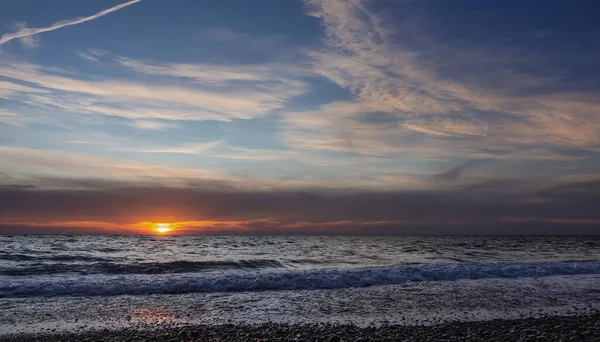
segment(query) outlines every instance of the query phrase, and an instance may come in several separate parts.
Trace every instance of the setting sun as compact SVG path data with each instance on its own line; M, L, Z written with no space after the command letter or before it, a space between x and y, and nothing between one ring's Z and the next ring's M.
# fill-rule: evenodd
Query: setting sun
M166 233L172 230L173 229L172 224L166 223L156 223L154 229L159 233Z

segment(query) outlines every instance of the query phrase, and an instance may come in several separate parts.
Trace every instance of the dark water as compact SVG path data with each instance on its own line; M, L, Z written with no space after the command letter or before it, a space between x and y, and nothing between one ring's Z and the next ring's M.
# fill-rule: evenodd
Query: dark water
M596 237L357 237L335 236L1 236L0 241L0 297L24 297L68 295L95 296L130 294L135 295L169 293L249 291L315 289L330 289L431 281L450 281L470 279L539 277L544 276L594 274L600 273L600 238Z

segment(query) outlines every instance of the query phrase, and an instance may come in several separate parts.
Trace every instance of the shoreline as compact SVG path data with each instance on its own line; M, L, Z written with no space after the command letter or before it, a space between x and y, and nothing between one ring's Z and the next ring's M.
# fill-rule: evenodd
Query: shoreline
M388 325L364 327L347 324L334 324L328 323L306 324L259 323L259 324L173 325L165 324L149 325L142 328L107 329L80 332L19 334L0 336L0 341L13 342L36 341L61 341L65 342L76 341L186 341L294 341L298 342L375 341L600 341L600 310L588 315L568 316L551 316L539 318L531 318L469 322L456 322L427 326Z

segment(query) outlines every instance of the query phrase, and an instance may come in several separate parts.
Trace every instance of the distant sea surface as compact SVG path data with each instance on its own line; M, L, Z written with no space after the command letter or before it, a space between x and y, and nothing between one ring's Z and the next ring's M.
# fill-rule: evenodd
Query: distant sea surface
M563 313L600 307L600 237L399 237L301 236L64 236L0 236L0 306L7 309L0 311L0 332L51 328L74 329L87 320L87 325L118 324L124 325L154 320L184 323L238 321L353 321L360 324L387 322L406 322L507 317L536 313Z

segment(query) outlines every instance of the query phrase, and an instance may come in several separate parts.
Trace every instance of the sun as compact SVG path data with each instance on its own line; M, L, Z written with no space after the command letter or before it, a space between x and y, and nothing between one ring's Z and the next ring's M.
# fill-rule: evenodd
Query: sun
M169 232L173 229L173 225L169 223L155 223L154 225L154 229L159 233L164 234Z

